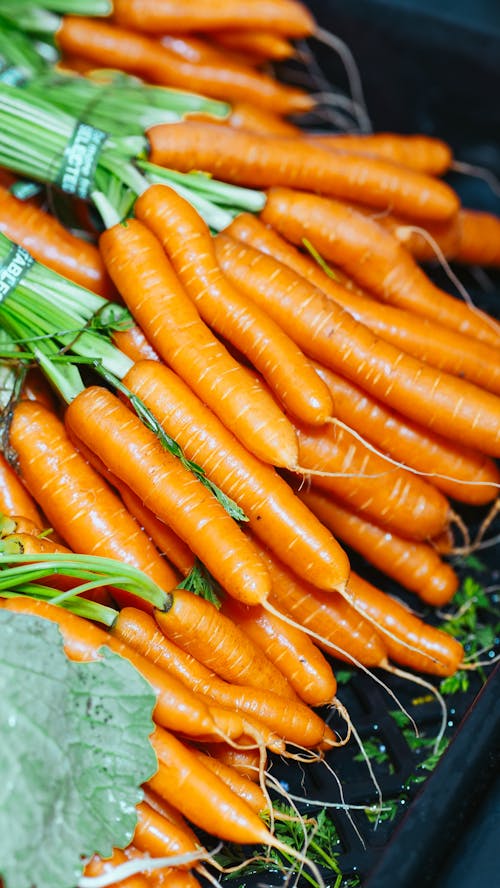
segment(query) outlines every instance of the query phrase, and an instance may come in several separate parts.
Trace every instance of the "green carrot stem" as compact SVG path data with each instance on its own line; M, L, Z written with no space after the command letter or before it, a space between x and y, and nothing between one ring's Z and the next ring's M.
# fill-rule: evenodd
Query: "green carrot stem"
M90 581L106 576L110 585L125 588L162 610L168 610L171 603L171 596L140 570L130 565L100 556L83 555L74 553L52 553L49 558L45 555L20 553L18 554L0 554L0 573L0 588L6 588L16 582L27 582L24 578L32 570L48 571L45 575L55 573L71 576L77 576ZM2 542L0 539L0 552L2 552ZM36 568L29 568L32 563ZM11 564L19 566L10 567Z
M183 173L153 164L146 160L139 159L136 164L143 170L149 180L157 182L162 181L170 184L177 183L198 194L207 197L215 203L232 208L252 212L260 212L265 205L266 197L264 193L257 190L235 185L214 179L210 176L202 172L195 171L187 173Z
M75 614L103 624L109 627L117 620L118 612L112 608L74 595L58 605L70 611ZM31 597L55 603L53 599L58 595L58 590L34 583L27 583L14 590L0 590L0 597L7 598L14 598Z

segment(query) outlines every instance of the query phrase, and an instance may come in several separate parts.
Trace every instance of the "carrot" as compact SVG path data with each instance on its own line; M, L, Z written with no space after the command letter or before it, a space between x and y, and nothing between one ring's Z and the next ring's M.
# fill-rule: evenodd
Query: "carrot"
M497 357L497 349L485 343L471 338L411 312L388 305L383 307L367 293L347 287L344 282L337 281L338 273L335 269L333 279L326 274L316 261L297 251L295 247L285 242L278 233L269 229L255 217L245 213L235 219L227 229L226 233L272 256L304 277L320 289L381 338L422 361L457 376L467 379L495 393L500 394L500 367Z
M286 741L310 747L320 744L326 728L320 718L296 699L290 697L291 690L280 680L276 685L269 664L258 655L252 659L257 674L231 684L219 679L212 670L220 668L211 664L211 670L195 659L196 644L189 645L191 652L187 652L181 636L182 648L170 640L169 636L157 627L151 617L135 608L124 608L119 614L111 630L112 635L134 648L143 656L159 665L197 694L201 695L211 710L216 706L234 710L255 719ZM245 654L249 655L250 646L238 628L226 619L225 624L221 628L223 632L226 626L232 640L237 641L242 639L241 662L243 668L248 668L244 664ZM203 660L218 655L222 661L222 651L209 651L208 655L202 651ZM228 662L225 675L232 676L233 664ZM260 677L265 670L268 677L261 682ZM325 701L330 703L334 693ZM268 684L264 690L263 685L267 679ZM234 667L236 676L239 671Z
M104 464L90 448L85 445L74 435L70 433L70 438L77 449L91 466L118 492L127 509L147 534L161 554L169 560L183 575L187 575L194 565L195 559L194 555L189 548L168 525L158 519L152 511L145 506L141 499Z
M221 733L212 716L212 710L207 707L199 697L192 693L180 682L125 644L83 618L79 617L60 607L47 602L23 596L11 599L0 599L0 606L12 612L28 614L50 620L57 624L63 636L65 652L71 660L88 661L98 659L100 648L104 645L129 660L150 684L156 696L156 703L152 714L156 724L174 730L181 730L191 736L218 740Z
M236 5L229 0L215 0L209 4L201 4L195 0L186 0L180 5L170 0L115 0L113 7L114 19L119 23L136 29L154 33L158 33L218 30L222 28L241 29L261 28L293 37L304 37L314 33L314 21L309 11L302 3L289 0L254 0Z
M63 423L50 411L35 402L23 401L16 406L10 431L11 444L17 453L21 473L31 493L42 507L50 523L74 551L105 556L140 568L161 587L168 590L177 584L177 576L162 558L141 528L99 474L89 466L68 438ZM117 591L116 595L124 602L138 603L138 598L130 593Z
M137 807L138 821L133 837L134 845L141 851L153 858L187 854L196 851L200 848L200 843L193 839L191 833L164 817L146 802L141 802ZM159 771L149 780L147 785L152 786L163 785L162 776ZM192 867L196 861L182 866Z
M36 259L58 273L82 286L108 298L112 296L114 291L98 250L93 244L72 234L55 218L36 205L18 199L5 188L0 186L0 232L14 242L22 246Z
M322 471L328 473L326 477L315 476L312 481L319 488L330 492L365 517L400 535L419 541L431 538L442 532L450 522L451 512L447 498L431 484L403 468L396 467L380 456L373 452L343 429L329 427L326 431L297 426L301 460L301 464L315 472Z
M434 176L442 175L448 171L453 160L451 147L441 139L421 134L405 135L389 132L377 132L369 134L346 134L342 133L328 134L312 134L308 133L304 136L311 144L334 150L352 152L369 156L377 156L428 174Z
M252 780L247 777L241 775L235 768L221 760L205 752L194 747L189 747L191 752L210 770L215 774L241 798L257 813L265 812L268 807L268 804L264 794L259 786Z
M349 589L356 606L373 618L381 628L400 638L400 643L384 631L384 642L390 656L399 663L418 671L428 672L435 675L448 676L454 674L462 662L464 654L462 645L448 633L425 623L413 614L402 604L378 589L352 572L349 581ZM415 646L421 653L415 651Z
M255 54L263 59L276 60L282 60L295 55L295 47L279 33L263 30L252 30L246 27L240 30L218 30L211 33L212 39L226 49L243 51Z
M21 515L31 520L36 526L43 527L43 520L35 501L24 485L20 477L7 461L3 454L0 452L0 511L5 514Z
M500 455L500 399L472 384L436 370L377 338L363 325L355 321L351 315L285 266L270 257L242 244L238 244L226 235L217 235L216 242L218 259L229 278L267 311L300 346L306 354L357 383L365 390L404 415L441 434L492 456Z
M129 220L126 226L114 226L101 236L100 244L106 266L135 319L163 360L173 368L249 449L265 460L278 465L293 465L297 463L297 445L293 429L269 394L252 382L202 321L195 307L183 289L160 243L142 223L136 220Z
M172 595L172 604L167 614L157 610L154 615L158 625L164 635L222 678L235 684L268 690L272 688L274 692L285 698L295 700L296 696L288 681L254 643L210 602L178 587ZM189 609L191 626L188 626L186 616Z
M395 238L374 220L366 217L345 204L309 194L301 194L289 189L278 188L269 190L265 207L261 214L262 220L278 230L294 243L301 244L306 237L325 259L335 262L358 283L372 292L384 302L388 302L435 320L460 332L499 347L500 331L497 324L483 312L474 309L434 285Z
M248 603L261 603L268 595L269 583L266 571L238 526L214 497L191 472L183 467L178 459L167 452L154 434L123 404L108 390L93 385L80 393L69 406L66 415L66 422L70 430L104 462L116 476L129 485L159 519L167 522L200 559L228 592Z
M226 101L238 100L259 103L280 113L287 114L306 112L314 106L314 100L303 90L282 84L270 77L247 66L228 62L224 64L211 61L195 63L183 59L152 38L101 20L64 16L56 35L56 42L61 51L71 56L82 57L100 66L116 68L161 85L176 87ZM171 32L172 28L165 28L164 33Z
M353 155L338 155L321 148L316 148L299 139L244 132L236 129L188 120L182 122L151 127L148 132L151 149L150 159L154 163L187 172L193 169L204 170L220 179L252 187L284 186L312 191L342 199L362 202L379 209L389 209L416 219L447 219L459 209L458 199L450 187L441 181L386 161ZM281 111L277 106L272 110Z
M213 481L242 508L254 533L263 540L300 575L325 589L340 588L347 578L349 567L345 554L333 538L300 502L288 485L271 467L261 462L245 449L174 373L164 366L157 366L150 362L138 362L124 378L125 385L145 402L170 436L177 440L187 456L201 466L209 478Z
M186 833L189 833L193 842L197 841L196 833L190 827L180 811L146 785L143 785L144 801L151 807L169 821L183 828Z
M260 607L245 607L227 598L222 605L222 612L244 631L247 636L265 652L267 656L287 678L299 697L313 707L331 703L336 693L337 687L335 678L330 665L312 641L300 630Z
M458 248L453 258L460 263L498 267L500 263L500 218L495 214L469 209L459 212L460 236Z
M317 490L300 491L299 496L336 536L364 557L367 561L411 591L415 592L423 601L436 606L440 606L450 601L458 587L458 578L452 567L443 561L431 544L412 542L362 518L359 514L347 508L330 495L326 495Z
M263 843L273 846L274 840L256 813L212 772L183 744L172 735L156 727L151 739L162 768L150 783L152 788L176 807L191 822L202 829L225 840L240 843Z
M495 462L481 453L468 449L417 425L373 398L353 383L317 363L316 369L330 388L335 405L336 417L357 431L384 453L388 453L396 460L424 475L441 491L452 498L475 505L485 504L497 496L500 482L500 472Z
M118 866L126 862L128 858L123 850L115 848L110 858L104 859L95 854L86 864L83 871L84 876L89 877L95 877L103 874L112 872L114 867ZM148 882L146 876L139 873L118 882L112 883L118 888L148 888Z
M166 867L151 869L151 866L147 867L147 858L145 861L145 870L148 888L200 888L200 884L192 870L182 869L175 867ZM132 845L128 845L124 852L128 860L144 859L150 856Z
M249 54L226 51L214 44L214 42L198 35L196 36L181 34L162 34L159 40L160 44L174 54L187 61L198 65L206 63L216 63L219 67L228 61L251 67L258 61Z
M260 132L278 136L283 135L289 136L300 135L300 129L272 111L247 102L232 102L230 115L225 119L210 117L200 112L193 112L188 115L186 119L217 123L223 126L228 126L252 132Z
M49 556L54 553L63 553L67 554L72 553L70 549L45 537L37 536L30 532L19 532L8 534L2 538L2 551L13 554L40 555L45 555Z
M21 392L21 398L36 401L43 404L47 408L54 410L56 409L56 402L54 394L46 378L37 367L32 367L27 373L23 382Z
M153 360L160 361L161 359L153 347L148 341L140 327L134 324L126 330L120 330L112 331L112 338L113 344L133 361L144 360Z
M260 758L259 751L255 749L243 749L235 747L223 742L219 743L203 743L203 750L212 758L230 767L235 771L255 783L259 781L259 774Z
M37 536L43 532L43 528L40 524L25 516L7 515L0 513L0 537L2 538L10 534L27 533Z
M307 423L322 425L331 414L332 404L328 390L300 349L296 345L269 316L228 282L220 270L216 259L213 239L206 224L189 202L166 185L151 185L137 200L134 208L135 216L149 228L160 240L189 296L197 307L203 320L225 340L232 343L254 366L263 376L278 399L291 414Z

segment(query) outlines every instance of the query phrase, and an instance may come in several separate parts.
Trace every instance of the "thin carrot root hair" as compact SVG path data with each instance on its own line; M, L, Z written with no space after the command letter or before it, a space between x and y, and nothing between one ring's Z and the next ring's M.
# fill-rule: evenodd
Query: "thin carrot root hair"
M475 538L470 547L470 553L480 546L488 529L500 511L500 497L497 497L491 506L486 516L483 520L478 530Z
M464 549L468 554L471 550L471 543L469 530L465 523L459 514L453 510L450 510L450 526L454 525L459 529L462 534L463 538L463 545ZM453 548L452 552L456 551ZM498 500L494 501L497 502Z
M94 877L82 876L77 883L77 888L105 888L139 873L146 873L168 867L176 867L193 862L204 860L210 860L215 853L223 846L221 842L218 847L210 852L203 848L189 853L158 858L145 857L132 859L113 868L113 870Z
M371 133L373 129L366 105L359 68L349 47L341 38L325 29L317 27L311 37L334 51L340 59L344 67L347 76L352 103L352 107L361 132Z
M494 193L500 196L500 180L494 173L486 168L476 165L454 160L451 165L450 169L456 172L461 173L479 178L486 182Z
M262 606L269 611L294 627L298 628L330 649L334 654L336 653L340 655L369 676L373 680L383 688L394 701L397 706L405 715L409 720L418 735L418 730L415 721L392 690L380 677L375 674L366 666L339 646L326 639L306 626L303 626L295 621L272 606L269 602L265 602ZM355 608L360 615L368 621L373 623L380 629L375 620L369 618L365 612L359 609ZM418 649L412 647L401 640L394 637L398 644L401 644L421 653ZM339 593L352 605L352 604L345 590L338 589ZM385 668L385 663L379 664L381 668ZM385 630L385 634L392 635Z
M331 747L340 747L346 745L350 740L352 733L352 721L347 709L336 696L334 697L329 706L337 712L346 723L347 728L347 732L345 737L337 742L327 739L322 742Z
M468 291L453 270L440 247L431 234L424 229L418 226L405 224L398 226L397 232L404 233L415 233L423 237L426 241L432 247L441 266L451 282L456 288L464 301L470 309L488 323L495 332L500 333L499 323L492 317L476 306L471 297Z
M443 697L437 688L430 682L417 675L401 669L388 662L383 668L387 671L395 675L425 688L436 698L441 710L441 725L435 740L433 750L435 755L438 751L446 729L448 714L446 703ZM419 736L418 728L415 736Z

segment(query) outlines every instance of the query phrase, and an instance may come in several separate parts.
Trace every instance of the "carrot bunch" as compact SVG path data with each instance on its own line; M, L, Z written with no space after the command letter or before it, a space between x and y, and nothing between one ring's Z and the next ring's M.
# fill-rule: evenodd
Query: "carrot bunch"
M19 200L7 187L0 189L0 257L8 279L0 310L8 424L0 467L0 605L58 622L69 657L93 660L102 644L132 660L156 693L154 744L159 769L145 787L132 844L109 862L90 861L89 877L117 866L126 886L195 885L206 855L195 830L229 841L281 847L260 816L274 816L265 778L268 753L317 760L342 741L314 709L332 705L351 725L339 699L330 658L427 682L421 675L448 676L465 664L461 644L349 569L349 549L428 604L437 608L451 601L459 580L448 559L462 504L495 511L500 483L500 326L493 318L434 284L422 263L437 255L472 264L498 265L498 217L461 208L457 194L441 177L454 165L450 148L438 139L377 133L314 135L286 119L315 107L315 98L261 71L262 62L293 55L293 39L321 35L304 6L294 1L201 4L115 0L109 18L62 17L56 37L65 64L87 74L94 65L114 66L126 74L81 76L42 72L21 92L0 89L0 115L6 124L18 101L24 128L33 107L44 138L28 131L24 154L7 127L1 162L18 174L54 182L53 160L66 153L78 108L104 134L86 196L98 207L106 231L70 232L40 205ZM55 391L45 400L25 382L30 368L41 366ZM117 109L129 104L129 116L105 129L104 118L122 89ZM181 854L181 866L147 871L147 860ZM154 116L141 116L142 104L160 94Z

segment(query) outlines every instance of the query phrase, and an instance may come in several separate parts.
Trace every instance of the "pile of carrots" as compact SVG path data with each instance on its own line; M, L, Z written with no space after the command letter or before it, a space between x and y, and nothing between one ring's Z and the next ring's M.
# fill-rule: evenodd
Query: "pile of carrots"
M163 593L154 604L118 585L87 595L89 618L39 598L0 598L1 607L50 619L60 626L68 657L93 660L103 644L131 659L156 691L154 746L160 766L145 787L133 843L108 862L94 858L85 869L90 877L132 861L199 851L197 828L224 841L274 846L267 751L305 761L334 755L334 747L347 741L315 709L330 705L352 727L337 693L331 658L412 677L451 675L465 663L462 645L350 570L345 545L428 605L439 608L451 601L459 583L448 557L466 529L459 514L461 504L496 513L500 480L500 323L433 282L424 263L436 260L491 267L500 265L500 217L464 208L443 177L454 165L449 145L425 135L309 132L299 116L314 109L315 97L268 74L270 62L297 55L296 40L324 36L298 0L202 3L197 0L115 0L109 19L63 16L56 37L61 66L84 76L95 67L114 67L153 83L193 90L232 105L224 120L191 113L185 121L155 125L147 133L151 162L185 173L195 170L243 187L265 189L261 213L238 213L227 228L214 234L185 196L165 184L152 185L137 198L131 217L100 230L77 203L78 231L67 229L37 197L22 202L14 193L15 176L4 170L0 187L0 231L43 265L107 300L127 306L132 323L112 332L113 343L131 362L120 383L152 413L166 434L245 515L239 523L184 463L170 454L120 395L94 377L66 407L34 367L8 406L8 434L0 462L1 553L46 562L75 553L108 558L143 572ZM195 886L206 864L194 861L125 878L123 888ZM215 581L220 607L190 591L189 580L201 565ZM48 584L71 590L71 579L56 572Z

